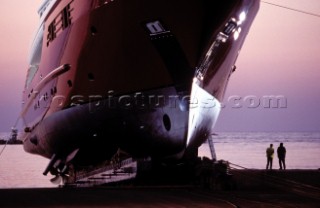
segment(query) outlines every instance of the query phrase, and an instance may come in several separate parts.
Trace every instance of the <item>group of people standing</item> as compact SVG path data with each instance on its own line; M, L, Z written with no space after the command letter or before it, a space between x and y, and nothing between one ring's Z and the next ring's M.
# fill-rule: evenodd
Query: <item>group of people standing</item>
M283 145L283 143L280 143L280 145L277 149L277 154L279 161L280 170L284 169L285 171L286 167L285 162L286 153L286 149ZM274 151L273 144L269 144L271 145L266 149L267 162L266 169L272 169L273 159L274 155Z

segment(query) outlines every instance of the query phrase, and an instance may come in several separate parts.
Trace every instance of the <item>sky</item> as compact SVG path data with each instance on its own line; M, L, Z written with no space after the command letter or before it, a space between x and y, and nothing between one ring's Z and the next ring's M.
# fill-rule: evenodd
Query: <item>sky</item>
M0 132L8 132L16 121L20 111L21 111L22 94L28 65L28 55L33 37L36 30L39 19L38 17L37 10L43 0L25 0L21 1L1 0L0 3L0 100Z
M232 76L225 96L224 107L214 131L316 131L320 131L320 25L320 17L308 15L273 6L269 4L261 3L261 7L237 61L237 70ZM21 110L22 95L28 64L28 54L38 22L37 10L43 0L26 0L22 1L0 0L0 98L0 132L10 131L16 120ZM267 0L266 1L313 13L320 14L320 0ZM266 96L280 97L282 101L279 106L268 106L264 104Z
M260 10L250 31L237 62L237 71L232 75L224 101L226 107L222 111L214 131L320 131L320 18L288 10L263 3L261 3ZM267 0L267 2L274 3L313 13L320 14L320 0ZM269 95L276 96L282 96L286 101L286 108L283 103L280 107L267 108L267 105L263 105L264 97ZM235 97L242 100L237 100L237 104L241 104L242 108L234 108L233 99ZM250 109L250 99L253 103L253 107Z

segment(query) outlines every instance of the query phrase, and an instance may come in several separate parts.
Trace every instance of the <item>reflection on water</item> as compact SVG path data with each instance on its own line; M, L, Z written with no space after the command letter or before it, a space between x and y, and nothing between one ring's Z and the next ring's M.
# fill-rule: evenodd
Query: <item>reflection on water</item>
M8 145L0 157L0 188L12 188L41 187L56 187L56 185L51 184L50 179L53 176L46 176L42 175L42 173L46 167L49 161L48 159L39 156L26 153L23 149L22 145ZM0 145L0 149L4 148Z

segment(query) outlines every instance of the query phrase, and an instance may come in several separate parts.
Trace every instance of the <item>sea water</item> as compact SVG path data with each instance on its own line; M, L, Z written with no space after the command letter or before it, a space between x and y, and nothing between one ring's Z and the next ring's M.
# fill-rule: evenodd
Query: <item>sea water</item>
M320 169L320 133L308 133L300 132L296 133L292 132L286 133L281 132L277 133L236 132L230 133L225 133L221 132L213 137L216 154L218 160L226 160L230 162L247 168L258 169L265 169L266 163L266 149L272 142L276 151L281 141L287 149L286 165L288 169ZM0 188L22 188L45 187L58 187L50 183L50 178L54 178L49 173L48 176L41 175L48 164L49 160L40 156L27 153L24 151L22 145L7 145L0 158ZM211 157L209 146L205 143L199 148L199 156ZM273 168L278 170L279 166L276 153L273 163ZM0 144L0 152L4 146ZM0 138L6 134L0 133Z
M281 142L283 143L286 149L286 165L287 169L320 169L320 132L263 132L235 132L231 133L227 133L219 133L213 136L212 137L214 144L217 160L225 160L237 165L247 168L254 169L265 169L267 160L266 155L266 150L272 143L275 151L273 162L273 169L279 169L279 164L276 151ZM200 147L199 156L211 156L209 146L205 144Z
M53 176L45 176L42 174L47 165L49 160L40 156L36 155L29 154L24 151L22 145L7 145L5 149L0 157L0 188L25 188L48 187L56 187L56 185L51 184L50 179ZM0 145L0 152L4 146L5 145Z

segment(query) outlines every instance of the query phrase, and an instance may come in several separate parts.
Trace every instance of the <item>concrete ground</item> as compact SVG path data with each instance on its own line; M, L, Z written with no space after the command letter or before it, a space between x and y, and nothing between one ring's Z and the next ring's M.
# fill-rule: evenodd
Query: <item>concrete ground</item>
M169 207L173 208L180 207L200 208L215 207L220 208L234 207L257 208L261 207L271 208L275 207L280 208L320 208L320 170L300 170L278 171L252 170L231 170L232 180L230 183L212 186L210 190L195 186L151 186L133 185L109 186L90 188L70 188L72 187L58 188L22 189L0 189L0 207L115 207L119 208L124 207L135 207L139 208L150 207Z
M207 191L202 189L183 187L178 188L168 187L136 187L132 188L79 188L35 189L22 189L0 190L0 207L119 207L134 207L138 208L151 207L181 207L200 208L215 207L219 208L230 207L243 207L247 208L254 207L282 207L286 208L297 207L313 208L320 207L320 198L311 198L293 193L289 193L276 191L214 191Z

